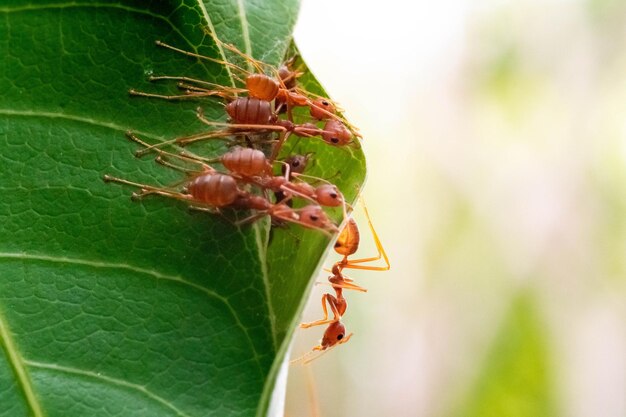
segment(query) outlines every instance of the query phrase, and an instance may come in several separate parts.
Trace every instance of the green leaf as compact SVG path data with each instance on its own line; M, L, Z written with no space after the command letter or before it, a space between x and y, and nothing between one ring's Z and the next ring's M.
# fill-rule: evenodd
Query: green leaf
M173 83L148 83L147 74L187 75L229 86L233 78L224 66L184 56L155 46L156 39L213 57L223 56L206 30L271 64L278 65L287 51L298 5L296 0L176 2L105 1L92 2L10 1L0 6L0 88L0 155L1 161L0 244L0 415L95 416L265 416L279 369L282 363L313 275L328 244L328 238L318 232L295 227L269 230L267 221L239 228L221 217L189 212L185 204L159 197L131 203L129 188L101 181L105 173L149 184L173 184L182 176L149 160L133 158L136 145L124 138L128 128L152 143L203 131L194 110L198 103L129 97L128 90L176 93ZM359 148L333 148L313 139L290 143L285 151L316 152L309 174L331 178L353 200L364 178L364 160ZM202 105L208 118L226 119L221 103L206 100ZM303 85L314 92L324 93L304 67Z

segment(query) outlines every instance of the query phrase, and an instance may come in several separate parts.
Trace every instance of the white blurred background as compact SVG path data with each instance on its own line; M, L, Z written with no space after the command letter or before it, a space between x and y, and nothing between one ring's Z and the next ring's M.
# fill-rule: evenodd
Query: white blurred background
M626 417L626 2L617 0L421 1L303 0L295 37L304 58L331 96L346 108L348 118L362 130L369 171L365 197L370 213L392 263L391 272L349 272L369 293L347 292L349 306L343 322L355 334L352 340L312 363L321 417L416 416L423 417L456 416L497 417L520 416ZM291 367L285 416L315 416L303 367ZM298 330L293 355L303 354L316 344L324 329ZM320 296L328 287L318 286L304 315L304 322L321 318ZM376 252L364 221L360 218L363 257Z

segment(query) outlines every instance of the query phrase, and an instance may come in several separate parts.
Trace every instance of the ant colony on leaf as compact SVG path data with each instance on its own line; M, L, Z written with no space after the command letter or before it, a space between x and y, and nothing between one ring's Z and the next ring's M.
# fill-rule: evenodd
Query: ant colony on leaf
M322 295L323 319L299 325L303 328L328 325L318 346L291 362L307 364L333 347L349 342L353 333L347 333L342 320L347 308L344 290L367 291L342 273L346 268L378 271L389 270L388 258L365 210L369 226L378 251L376 256L358 259L350 259L358 250L360 235L356 222L347 216L349 207L338 187L325 179L304 173L314 154L284 154L283 147L289 138L319 138L328 145L342 147L358 142L358 130L337 113L338 106L329 99L309 92L299 86L298 79L303 73L293 68L294 58L277 68L255 59L236 48L212 36L221 51L230 51L243 65L183 50L160 41L155 45L192 59L213 62L227 69L233 85L226 85L181 75L154 75L151 68L147 77L152 82L176 83L179 92L170 96L131 89L130 94L137 97L175 101L182 100L214 100L224 104L225 121L212 120L206 116L202 107L197 107L196 118L206 127L206 131L151 144L129 130L126 137L141 147L135 153L136 157L153 156L156 163L183 173L184 179L170 186L156 186L107 175L103 180L134 187L133 200L153 195L184 201L192 209L223 216L239 227L269 216L274 225L295 225L316 230L331 237L339 232L334 248L342 258L332 266L328 280L333 292ZM219 154L206 154L190 149L189 144L213 140L223 141L228 150ZM340 208L346 223L341 231L324 208ZM384 266L369 265L383 258Z

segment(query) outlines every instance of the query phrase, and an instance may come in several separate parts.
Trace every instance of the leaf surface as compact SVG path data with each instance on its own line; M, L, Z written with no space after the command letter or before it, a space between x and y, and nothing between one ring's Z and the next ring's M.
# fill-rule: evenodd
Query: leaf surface
M187 75L226 85L233 84L233 74L225 66L188 57L154 46L157 39L190 51L228 60L236 58L217 47L206 30L275 66L286 54L298 6L296 1L235 1L177 2L101 1L97 2L5 1L0 8L0 161L0 341L0 415L95 416L262 416L267 409L278 369L282 363L311 278L329 241L323 234L294 227L270 230L266 221L239 228L219 216L189 212L185 204L162 198L148 198L139 203L129 201L130 189L101 181L105 173L148 184L168 185L181 180L181 174L158 165L149 158L140 160L132 157L136 146L123 137L128 128L152 143L204 131L194 112L199 103L128 97L129 89L173 94L177 91L174 83L149 83L147 75ZM316 140L303 140L288 145L300 153L315 151L315 161L308 173L329 177L353 200L364 177L364 162L359 148L334 149ZM225 120L222 103L207 100L201 103L208 118ZM313 91L324 93L306 70L302 84Z

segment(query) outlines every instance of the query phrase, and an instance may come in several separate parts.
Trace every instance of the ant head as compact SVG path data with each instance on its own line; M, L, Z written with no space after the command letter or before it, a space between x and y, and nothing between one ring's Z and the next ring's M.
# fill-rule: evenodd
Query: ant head
M321 206L336 207L342 205L344 202L343 196L336 186L332 184L323 184L316 189L315 192L317 200Z
M349 338L346 338L346 330L344 325L340 321L336 321L331 323L326 330L324 334L320 343L321 349L322 350L328 349L338 344L346 343Z
M335 114L336 109L333 103L326 99L322 98L318 98L310 104L310 115L314 118L320 120L324 120L329 118L333 114Z
M329 119L325 124L323 131L321 135L324 141L330 144L339 146L343 146L349 144L352 140L353 136L351 132L346 127L343 123L339 121L334 119Z
M299 211L299 221L303 224L315 228L323 230L329 230L333 232L337 231L337 227L330 221L326 214L320 206L316 205L311 205L303 207Z
M289 90L296 87L296 80L299 75L297 72L290 70L287 65L282 65L278 70L278 74L285 88Z
M290 167L290 172L295 173L303 173L307 165L309 159L308 155L296 155L289 156L284 162ZM283 166L282 169L283 174L285 174L286 166Z

